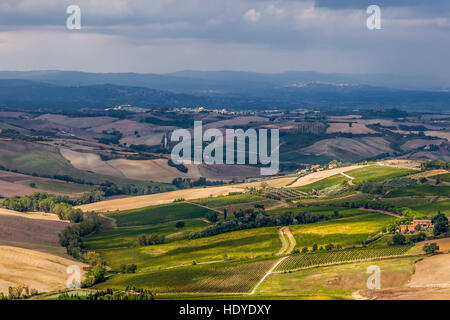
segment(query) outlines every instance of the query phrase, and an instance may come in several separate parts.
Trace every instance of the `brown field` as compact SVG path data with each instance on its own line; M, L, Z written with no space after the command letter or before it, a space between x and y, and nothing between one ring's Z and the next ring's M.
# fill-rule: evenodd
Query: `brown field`
M366 290L358 292L363 298L385 300L446 300L450 299L450 246L450 238L436 240L424 241L416 244L421 247L426 243L436 242L439 245L441 254L427 257L415 264L415 271L406 285L402 287L396 287L372 291Z
M445 238L443 239L439 239L435 240L425 241L417 243L417 245L422 247L424 245L427 243L431 243L434 242L438 244L440 248L439 252L445 253L450 252L450 238Z
M246 192L250 187L259 188L261 185L262 181L231 185L200 188L186 189L142 196L122 198L97 202L76 207L86 211L91 211L106 212L127 210L162 204L170 203L177 199L192 200L214 197L225 196L232 192ZM263 181L269 186L276 187L276 186L281 187L292 181L296 177L290 177L286 178L277 178ZM353 168L357 168L360 166L356 166Z
M82 129L102 126L117 120L116 118L110 117L74 117L74 118L62 115L50 114L45 114L33 119L36 120L43 120L60 125Z
M349 123L343 122L339 123L329 123L329 127L327 128L326 133L332 133L341 132L346 133L361 134L374 133L375 131L366 127L366 125L359 123L353 123L351 127L350 127Z
M332 176L338 174L345 173L345 172L364 167L364 165L355 165L351 166L345 167L315 172L300 178L289 187L293 187L304 186L318 181Z
M115 159L113 160L103 161L98 154L79 152L64 148L60 148L60 152L75 168L113 176L138 180L170 183L175 177L188 178L196 180L202 177L213 180L230 180L235 177L253 177L259 175L259 168L249 166L237 165L185 165L188 169L188 173L184 173L173 167L169 166L167 159L144 160Z
M225 196L232 192L244 192L245 188L241 185L234 186L224 186L204 188L198 188L182 190L178 190L169 192L134 197L130 197L104 201L89 204L76 207L86 211L94 211L103 212L127 210L162 204L170 203L177 199L193 200L211 197Z
M22 185L22 184L4 181L0 179L0 195L4 197L21 196L30 195L35 192L43 192L46 190L42 190L37 188L30 188L32 187Z
M76 264L83 268L83 264L73 260L65 254L65 249L59 246L59 242L58 233L69 224L65 221L59 221L55 215L42 213L20 213L10 210L0 209L0 292L6 293L9 286L26 285L39 291L47 291L59 289L63 289L66 285L65 283L68 276L66 272L67 266Z
M388 160L378 161L378 164L394 167L412 169L419 169L421 164L424 161L418 160L400 159L396 159L394 160Z
M391 150L389 142L381 137L366 137L362 138L346 138L324 139L317 142L312 145L302 149L302 153L316 155L316 156L325 155L335 157L338 159L342 159L342 154L346 155L345 158L357 159L366 158L393 151Z
M205 125L203 127L204 130L211 128L218 128L236 126L245 126L252 122L263 122L268 121L268 119L263 117L255 116L239 116L229 119L212 122Z
M52 246L59 246L59 242L58 233L68 225L68 222L59 220L55 215L51 214L30 213L24 214L5 209L0 209L0 241L20 242Z
M418 179L425 177L426 178L434 176L443 174L447 174L448 172L447 170L439 169L435 169L437 170L433 170L422 172L408 176L409 178Z
M434 140L418 139L414 139L408 141L400 147L403 151L408 151L412 150L425 146L429 146L430 144L439 145L444 142L446 141L444 140Z
M30 289L32 288L42 292L46 292L59 289L64 289L66 286L66 281L69 275L66 272L68 266L73 265L77 265L82 269L85 265L77 261L51 254L22 248L0 245L0 292L7 293L9 286L27 285Z
M426 131L424 132L426 136L432 136L441 138L445 139L450 142L450 131Z
M450 254L442 254L424 258L422 261L417 262L415 266L415 272L408 283L403 287L398 287L386 289L374 290L365 290L358 293L362 296L369 299L384 300L446 300L450 299L450 268L448 267L450 263Z

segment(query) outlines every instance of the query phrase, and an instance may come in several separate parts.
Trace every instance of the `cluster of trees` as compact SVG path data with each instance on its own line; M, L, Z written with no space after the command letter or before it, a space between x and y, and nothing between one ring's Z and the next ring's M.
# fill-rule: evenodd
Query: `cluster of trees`
M62 220L69 220L76 223L83 221L83 214L81 210L72 207L72 201L66 196L56 196L48 193L40 192L36 192L29 196L6 198L2 204L5 208L21 212L35 211L39 211L55 213Z
M109 145L112 144L118 145L120 143L120 139L124 136L123 135L120 131L114 130L110 132L107 132L105 129L102 133L104 134L104 137L103 137L97 140L101 143Z
M176 164L171 160L173 159L169 159L168 161L168 165L172 167L174 167L181 172L186 173L188 172L188 168L182 164Z
M177 188L182 189L204 186L213 186L220 185L224 184L224 181L220 180L221 181L208 181L205 177L201 177L197 180L192 180L189 178L181 178L179 177L172 180L172 184L176 186Z
M83 237L92 233L99 231L101 227L101 222L98 214L94 213L87 213L84 218L80 223L73 224L67 227L60 232L59 237L60 245L66 248L67 253L77 259L79 259L82 255L82 249L84 248L82 240L82 236Z
M424 249L422 250L428 254L433 254L437 252L440 248L437 243L426 243L423 248Z
M423 217L421 214L409 208L405 207L398 207L394 205L374 200L356 200L351 202L347 201L339 203L340 206L352 208L362 208L369 209L382 210L413 218L417 216Z
M364 181L363 183L357 185L356 189L363 192L363 193L374 194L382 194L386 193L386 188L381 184L373 183L368 181Z
M319 248L318 244L313 244L313 245L310 250L308 247L303 247L301 251L298 249L295 250L291 253L293 254L306 253L310 252L323 251L341 250L343 245L337 244L339 245L335 245L331 243L324 246L320 246Z
M163 235L151 234L149 235L140 235L137 240L138 245L141 246L146 246L150 245L161 244L165 242L165 236Z
M449 230L449 222L447 216L438 211L438 214L436 215L432 218L433 228L433 233L436 237L442 234L446 234Z
M18 285L20 286L12 287L13 286L8 287L8 294L6 295L1 292L0 293L0 301L3 300L8 300L25 299L29 298L38 294L38 292L36 289L30 288L26 285Z
M125 264L121 264L120 267L120 273L126 274L129 273L136 273L137 267L135 264L131 264L129 265Z
M93 301L102 300L112 300L116 301L125 300L154 300L154 293L147 289L138 289L134 288L130 289L127 288L124 292L116 289L111 289L109 288L105 290L96 291L87 295L82 295L66 293L63 293L58 296L58 300L95 300Z
M206 213L206 219L213 223L218 221L218 216L217 212L213 211Z
M248 209L244 210L240 209L239 211L233 213L235 219L229 220L221 221L198 232L194 232L190 233L189 238L192 239L211 236L223 233L239 230L257 228L271 226L277 226L297 224L307 224L325 220L338 218L342 216L336 211L331 215L316 214L305 212L301 212L295 215L291 212L287 212L280 215L268 215L261 209ZM211 221L210 218L207 219Z
M429 161L421 163L421 169L424 170L437 169L441 169L450 170L450 161L434 160L430 161Z

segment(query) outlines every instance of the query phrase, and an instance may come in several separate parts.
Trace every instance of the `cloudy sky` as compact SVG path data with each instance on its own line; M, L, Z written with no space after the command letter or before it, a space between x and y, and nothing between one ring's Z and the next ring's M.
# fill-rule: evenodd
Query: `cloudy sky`
M394 73L404 75L429 75L449 79L450 73L450 1L444 0L191 0L0 0L0 70L64 69L97 72L123 72L164 73L187 69L206 70L239 70L265 72L278 72L290 70L309 70L323 72L366 73ZM71 30L66 29L67 7L73 4L80 6L82 30ZM381 9L381 30L369 30L366 25L368 5L377 4Z

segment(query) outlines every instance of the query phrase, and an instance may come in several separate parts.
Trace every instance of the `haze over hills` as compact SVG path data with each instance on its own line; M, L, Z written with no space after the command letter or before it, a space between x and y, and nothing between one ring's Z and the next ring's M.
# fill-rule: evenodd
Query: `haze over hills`
M110 108L122 104L131 104L138 107L149 108L162 107L166 108L207 106L211 108L250 109L294 109L303 108L327 110L339 109L395 108L419 111L445 111L450 101L450 91L408 90L376 85L384 81L381 76L374 76L368 85L363 79L355 76L292 72L280 74L264 74L240 72L208 72L186 71L166 75L123 73L102 74L67 71L41 71L19 72L2 71L0 75L0 107L16 109L40 108L55 110L71 110L83 108ZM395 82L398 87L401 83L393 78L385 83L386 86Z

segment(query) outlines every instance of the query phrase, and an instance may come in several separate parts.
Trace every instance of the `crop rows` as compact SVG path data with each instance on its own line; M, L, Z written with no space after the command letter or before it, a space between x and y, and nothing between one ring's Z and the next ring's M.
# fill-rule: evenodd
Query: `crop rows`
M295 270L310 267L330 264L334 264L343 262L360 261L392 256L397 256L404 255L412 247L408 246L391 246L393 247L373 248L361 248L340 250L336 251L322 252L299 254L291 255L277 266L275 272L282 272Z
M190 266L141 273L121 275L114 276L107 282L99 284L97 288L111 287L122 288L129 286L133 286L146 288L158 293L208 293L212 292L216 293L245 293L251 290L273 265L275 261L272 259L252 262L228 262Z
M271 198L282 200L294 200L301 199L306 197L305 193L294 189L280 188L280 189L268 187L263 190L263 194L264 193L266 197Z

